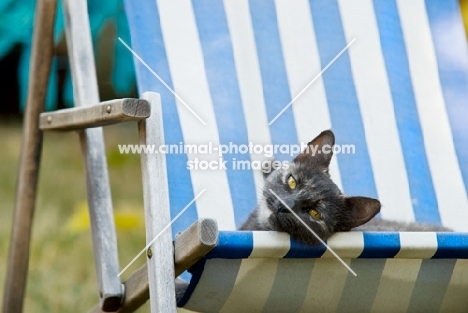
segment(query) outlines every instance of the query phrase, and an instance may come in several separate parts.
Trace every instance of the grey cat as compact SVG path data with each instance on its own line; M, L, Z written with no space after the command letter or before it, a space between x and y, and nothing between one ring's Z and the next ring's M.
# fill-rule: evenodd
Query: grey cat
M356 196L352 197L345 196L331 179L329 173L329 169L335 138L332 130L325 130L309 143L308 147L291 162L288 169L280 168L273 171L265 176L265 185L263 191L263 199L240 228L240 230L270 230L287 232L297 241L310 244L315 244L319 242L315 235L300 223L295 215L289 211L288 207L292 210L324 241L337 232L350 231L351 229L377 231L450 231L445 227L412 223L408 224L377 219L371 219L380 212L381 206L379 201L372 198Z

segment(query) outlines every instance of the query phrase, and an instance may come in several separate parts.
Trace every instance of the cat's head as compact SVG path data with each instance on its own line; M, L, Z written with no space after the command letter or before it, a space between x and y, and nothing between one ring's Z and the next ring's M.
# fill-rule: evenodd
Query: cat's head
M379 212L381 206L378 200L365 197L345 197L330 177L328 169L332 156L332 150L335 140L333 132L328 129L308 143L308 147L291 162L288 169L281 168L273 171L265 178L264 198L271 213L268 219L274 230L288 232L295 240L307 243L319 243L318 239L289 211L282 201L300 217L321 239L325 240L335 233L342 231L348 231L367 222Z

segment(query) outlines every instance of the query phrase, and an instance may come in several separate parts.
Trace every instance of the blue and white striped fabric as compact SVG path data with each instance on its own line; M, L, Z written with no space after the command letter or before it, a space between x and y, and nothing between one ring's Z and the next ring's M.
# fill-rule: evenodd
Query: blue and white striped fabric
M204 312L308 312L314 310L318 312L466 312L468 301L466 296L468 280L468 234L436 233L367 233L355 232L336 235L329 240L328 245L358 273L355 277L321 246L310 247L292 242L287 235L271 232L246 232L241 235L237 232L221 232L219 245L207 255L206 260L194 266L194 276L191 287L186 298L180 301L186 308Z
M135 59L139 92L155 91L161 94L166 145L246 145L250 143L266 145L290 145L309 141L324 129L334 129L338 145L355 145L355 154L337 154L331 165L331 176L346 194L376 197L383 203L380 218L399 221L414 221L443 225L460 232L468 232L468 51L457 0L322 0L251 0L148 0L136 1L126 0L125 5L132 36L131 47L141 58L181 99L176 98L143 63ZM256 308L267 311L285 299L276 296L285 290L301 290L303 310L319 297L324 311L347 311L355 305L364 310L384 310L385 306L411 311L426 291L439 292L438 303L430 306L444 311L462 290L461 282L468 286L467 274L460 274L466 255L453 254L453 259L429 259L435 255L426 251L419 254L420 234L401 234L388 235L405 246L376 260L353 259L361 254L357 253L348 259L362 274L356 279L373 283L361 291L368 299L350 292L358 283L348 279L346 269L335 260L325 258L290 261L299 263L291 267L283 265L285 250L279 246L277 259L256 258L252 261L236 259L236 265L213 258L204 263L207 272L208 266L232 268L229 281L247 281L253 285L246 292L255 290ZM225 170L189 170L186 165L197 160L219 161L218 153L192 152L184 154L171 153L166 155L172 216L176 216L202 189L207 191L173 225L174 234L184 229L200 217L214 217L222 230L233 231L244 221L261 196L262 176L260 170L239 170L232 168L236 161L262 161L267 158L259 153L225 153L222 160L227 162ZM355 41L272 125L267 124L355 37ZM344 234L348 245L378 246L382 243L378 235L368 242L354 234ZM237 299L242 293L231 286L226 289L227 299L221 300L221 307L229 311L228 303L242 305ZM273 270L272 274L255 282L254 275L260 267ZM452 238L465 248L468 244L463 234L453 234ZM278 151L272 157L280 161L293 159L287 154ZM438 254L439 236L432 234L432 247ZM398 251L411 258L403 262L401 258L393 259ZM401 290L386 297L387 292L401 283ZM292 287L289 275L302 281ZM187 108L186 103L204 121L206 126ZM289 281L281 292L278 284L284 280ZM333 279L327 279L331 271L337 271ZM249 265L239 272L239 263ZM335 284L339 291L327 292ZM259 286L266 278L271 284ZM289 312L298 311L302 307L293 307ZM426 278L435 270L434 278ZM317 281L321 285L308 284Z

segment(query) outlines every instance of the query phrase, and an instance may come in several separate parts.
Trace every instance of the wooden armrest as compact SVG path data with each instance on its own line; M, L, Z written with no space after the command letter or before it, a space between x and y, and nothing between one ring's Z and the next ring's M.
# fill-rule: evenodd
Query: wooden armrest
M125 98L123 99L118 99L102 102L96 105L77 107L68 109L64 109L52 112L47 112L40 114L39 121L39 128L42 130L76 130L88 128L97 127L129 121L137 121L149 117L151 112L149 103L145 100L141 99Z
M212 219L200 219L183 232L178 235L174 241L174 250L175 272L176 277L189 268L195 263L202 258L218 244L218 229L216 220ZM117 312L121 313L134 311L144 304L149 298L149 289L147 265L145 264L137 270L124 282L125 288L124 300L120 308ZM100 306L96 305L88 312L93 313L102 312Z

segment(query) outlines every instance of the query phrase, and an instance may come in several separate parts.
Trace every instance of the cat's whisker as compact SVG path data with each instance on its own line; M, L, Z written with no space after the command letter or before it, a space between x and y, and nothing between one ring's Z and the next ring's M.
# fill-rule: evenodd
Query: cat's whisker
M255 186L256 190L259 191L263 191L263 187L257 186Z
M263 190L264 185L262 185L264 184L260 185L254 181L254 183L255 187L261 190Z

